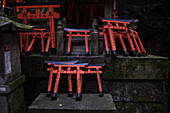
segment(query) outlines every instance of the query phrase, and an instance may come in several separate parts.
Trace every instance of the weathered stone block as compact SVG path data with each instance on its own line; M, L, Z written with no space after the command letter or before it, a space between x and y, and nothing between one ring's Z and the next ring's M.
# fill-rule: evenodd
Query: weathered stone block
M54 113L58 112L67 113L73 113L71 112L78 113L114 113L116 109L111 96L110 94L105 94L104 97L98 97L98 94L82 94L82 101L75 101L75 97L67 97L67 94L60 94L59 93L58 98L56 101L52 101L50 97L46 97L45 94L41 93L36 99L29 107L28 109L28 113Z
M12 82L6 85L0 85L0 101L1 99L0 104L0 113L25 113L26 111L25 106L25 102L23 92L23 87L22 85L25 80L25 78L26 77L22 76Z
M163 104L151 103L115 103L117 110L118 113L165 113L165 109Z
M1 107L0 112L1 113L8 113L8 104L6 96L0 95L1 102L0 103L0 109Z
M85 41L84 38L80 39L79 37L76 37L72 39L71 46L71 55L74 56L84 56L86 53L85 45ZM91 38L88 38L88 48L90 55L91 53Z
M1 65L0 68L0 74L1 80L4 79L4 81L0 81L0 84L4 84L12 81L19 77L21 74L21 68L20 59L19 44L19 40L17 33L18 32L7 31L9 32L1 32L0 35L1 39L0 37L0 62L1 60L0 65ZM9 65L8 66L9 71L11 68L11 72L7 73L5 73L6 69L5 71L5 65ZM8 56L10 60L6 61L5 60L5 55L3 55L7 53L7 50L9 53ZM8 64L11 63L11 66ZM7 49L9 47L8 51Z
M107 81L103 81L103 91L107 93L109 92L110 93L113 95L113 100L116 102L140 102L153 102L164 103L166 95L166 91L164 91L163 86L164 88L164 83L162 82L151 82L143 81L145 82L139 81L125 81L117 82L113 81L111 82Z
M60 21L56 24L58 25L56 35L56 51L57 55L62 56L60 55L64 55L64 36L63 38L64 34L64 29L63 29L61 21Z
M98 36L99 38L98 31L97 30L93 30L93 31L91 35L91 55L94 56L98 56L98 47L99 49L98 40Z
M102 78L109 79L167 79L168 77L168 68L169 64L168 63L168 59L164 57L161 57L149 55L150 56L144 57L128 57L118 56L117 59L113 60L110 60L110 64L109 62L106 62L106 68L104 68L103 76L104 75L106 75Z
M138 103L143 102L164 103L167 91L164 90L164 83L159 81L155 82L139 81L138 82L133 80L134 81L107 81L103 80L102 83L103 92L106 93L112 94L114 103L115 102L140 102ZM42 92L47 92L48 80L39 79L37 80L33 79L27 79L27 83L26 81L27 86L25 86L25 94L28 99L28 97L34 99ZM97 81L96 79L90 80L91 77L89 76L83 76L82 91L82 93L98 93L98 86ZM62 75L60 81L58 92L61 93L67 93L68 91L68 85L67 78L64 77L64 75ZM73 92L76 92L76 78L73 74L72 78L73 86ZM53 82L53 86L54 86L55 80L54 78ZM29 92L32 92L32 95L29 94ZM53 87L52 90L53 92Z
M14 92L13 92L9 94L7 98L8 98L8 104L9 106L8 111L9 109L8 113L10 112L11 113L26 113L25 101L24 97L23 86L18 87Z
M20 53L19 48L17 49L12 49L11 55L11 59L20 59Z
M168 62L168 58L156 56L149 55L145 57L131 57L117 56L116 60L109 57L97 56L77 56L60 56L62 57L51 56L47 58L48 57L36 56L29 56L31 57L26 56L22 56L22 63L23 71L22 71L26 76L31 77L31 76L37 78L48 78L48 75L46 71L46 64L44 64L44 61L47 60L61 61L68 60L79 60L79 62L87 62L93 64L98 64L105 63L106 65L103 69L103 79L147 79L152 80L150 79L159 80L163 80L168 78L168 66L169 66ZM30 68L33 67L35 68Z

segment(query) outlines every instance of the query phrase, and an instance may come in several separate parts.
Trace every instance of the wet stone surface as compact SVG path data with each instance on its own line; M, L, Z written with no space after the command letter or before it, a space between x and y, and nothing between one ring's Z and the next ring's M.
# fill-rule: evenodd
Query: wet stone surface
M45 94L46 93L41 93L31 105L30 105L28 109L28 113L53 113L55 112L70 113L72 112L77 113L85 112L90 113L88 112L93 113L114 113L116 109L112 98L110 94L104 94L104 97L99 97L98 94L82 94L82 101L75 101L75 96L73 97L67 97L67 94L58 94L58 99L52 101L50 97L46 97Z

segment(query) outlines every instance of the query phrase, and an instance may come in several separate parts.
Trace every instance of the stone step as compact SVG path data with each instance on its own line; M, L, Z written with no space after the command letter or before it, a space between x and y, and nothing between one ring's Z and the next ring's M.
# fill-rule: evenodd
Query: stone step
M51 100L51 98L50 97L46 97L46 95L45 93L41 93L36 99L28 108L28 113L90 113L114 113L116 112L116 108L112 98L111 94L104 94L104 97L99 97L98 94L82 94L82 101L75 101L75 96L73 97L67 97L67 94L58 94L58 99L56 100Z
M76 40L73 39L71 43L71 55L74 56L78 56L76 55L80 56L84 56L86 54L85 47L85 41L84 40L80 40L75 38ZM90 55L91 53L91 44L89 40L88 42L88 48ZM67 52L67 46L68 46L67 44L65 52L66 50Z

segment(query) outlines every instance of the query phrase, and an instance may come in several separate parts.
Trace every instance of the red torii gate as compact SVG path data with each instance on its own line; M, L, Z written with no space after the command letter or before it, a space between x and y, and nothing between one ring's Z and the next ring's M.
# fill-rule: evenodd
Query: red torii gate
M140 39L137 32L128 27L128 25L129 25L134 21L132 20L126 20L116 19L102 18L98 18L101 19L103 23L104 22L107 24L102 26L104 27L99 29L101 29L104 31L99 34L104 35L105 46L106 50L106 53L108 56L109 52L109 51L107 39L107 35L109 35L110 43L112 51L112 54L115 55L116 55L116 40L118 37L120 41L125 55L127 55L127 50L123 40L125 38L127 38L131 49L131 51L133 54L134 55L136 54L135 49L135 47L136 45L137 50L138 54L141 55L141 50L145 55L146 53L146 52ZM106 28L108 31L108 33L106 33ZM135 46L134 45L133 42L134 40ZM139 42L139 46L138 44ZM133 38L133 41L132 40Z
M101 82L100 75L102 72L103 71L99 70L103 68L101 67L105 65L103 64L90 65L87 63L82 63L74 64L78 62L76 61L65 61L61 62L50 61L46 61L44 62L48 64L47 65L51 67L47 68L47 71L50 71L49 82L48 87L48 91L47 96L50 96L51 94L51 89L52 77L54 73L57 73L56 80L54 88L54 93L53 91L52 99L57 99L57 92L59 84L60 76L62 74L68 74L69 93L68 97L69 96L73 96L72 93L72 85L71 74L76 74L77 78L77 93L76 100L81 100L82 98L81 94L82 88L82 74L97 74L98 85L99 89L99 97L101 97L103 96ZM94 70L91 70L92 69Z
M88 37L90 37L90 31L91 33L92 29L76 29L64 28L64 30L68 32L66 35L69 39L68 40L68 45L66 55L71 55L70 51L71 49L71 43L72 37L84 37L85 39L85 44L86 54L84 55L88 56L89 54L88 41Z
M55 3L48 4L44 3L34 4L23 3L19 3L18 5L17 3L16 9L23 9L23 12L20 12L17 16L18 19L22 19L22 22L23 24L27 24L27 20L30 19L49 19L49 26L50 31L48 32L42 32L42 29L39 29L39 32L40 30L42 34L40 35L44 36L48 34L50 38L50 42L48 41L47 45L49 46L50 44L48 43L51 43L51 48L56 48L55 43L55 24L54 19L56 18L60 18L60 12L59 14L56 10L55 12L54 9L59 8L60 8L60 5L56 3L54 4ZM26 46L25 46L28 42L27 38L25 38L21 36L23 38L20 38L21 44L21 52L23 51L22 48L23 47L25 47L26 49L28 53L30 49L26 48ZM42 13L41 14L40 9L44 9L42 8L46 8L50 11L48 12ZM35 9L36 14L33 14L29 12L28 13L28 9ZM32 39L32 44L31 42L30 48L32 48L34 41L36 37L34 36L35 38ZM38 31L36 30L34 30L34 33ZM29 34L27 31L25 34ZM44 48L44 45L42 45L42 48ZM48 50L49 49L46 49L47 51L44 52L48 52ZM48 48L50 47L45 47ZM42 52L44 51L43 49ZM42 40L42 37L41 38ZM26 43L23 43L24 42Z
M47 71L50 71L49 77L48 88L46 96L49 97L51 96L51 88L52 84L53 72L54 68L55 69L53 65L52 66L53 63L64 64L74 64L78 63L78 60L74 61L46 61L44 62L48 65L46 66L51 66L47 68ZM69 74L68 77L69 91L68 97L69 95L69 97L73 96L72 91L72 85L71 78L71 74Z

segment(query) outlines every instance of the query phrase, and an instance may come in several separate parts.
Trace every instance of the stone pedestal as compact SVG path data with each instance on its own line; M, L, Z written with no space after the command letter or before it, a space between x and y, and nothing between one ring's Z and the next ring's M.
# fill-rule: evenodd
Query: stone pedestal
M25 103L23 93L23 88L22 84L23 84L25 80L25 76L21 76L17 79L16 79L13 81L5 85L0 85L0 113L25 113L26 111L25 107Z
M11 20L5 16L3 18L3 14L1 14L0 25L0 113L24 113L26 112L25 107L25 101L24 97L23 86L22 86L25 81L25 76L22 76L21 72L20 55L19 46L19 42L18 31L26 31L24 30L33 28L31 26L23 25Z
M59 56L64 55L64 36L63 38L64 34L64 29L63 29L61 21L59 21L57 25L58 25L57 29L56 38L57 42L56 40L57 44L56 42L56 54Z
M19 50L19 38L17 37L18 32L10 31L4 31L2 32L0 32L0 113L24 113L26 112L25 105L25 101L24 97L23 86L22 86L25 80L25 77L21 75L20 53ZM1 27L0 26L0 31L1 31Z
M82 101L75 101L75 97L67 97L67 94L60 94L58 95L58 99L52 101L50 97L46 97L45 93L41 93L31 105L30 105L28 109L28 113L115 113L116 108L113 102L113 100L110 94L105 94L104 97L98 97L98 94L82 94Z
M96 26L98 26L97 19L95 18L94 17L92 25L93 29L92 33L91 34L91 55L94 56L98 56L98 51L99 45L98 41L99 43L98 39L99 41L99 34Z

